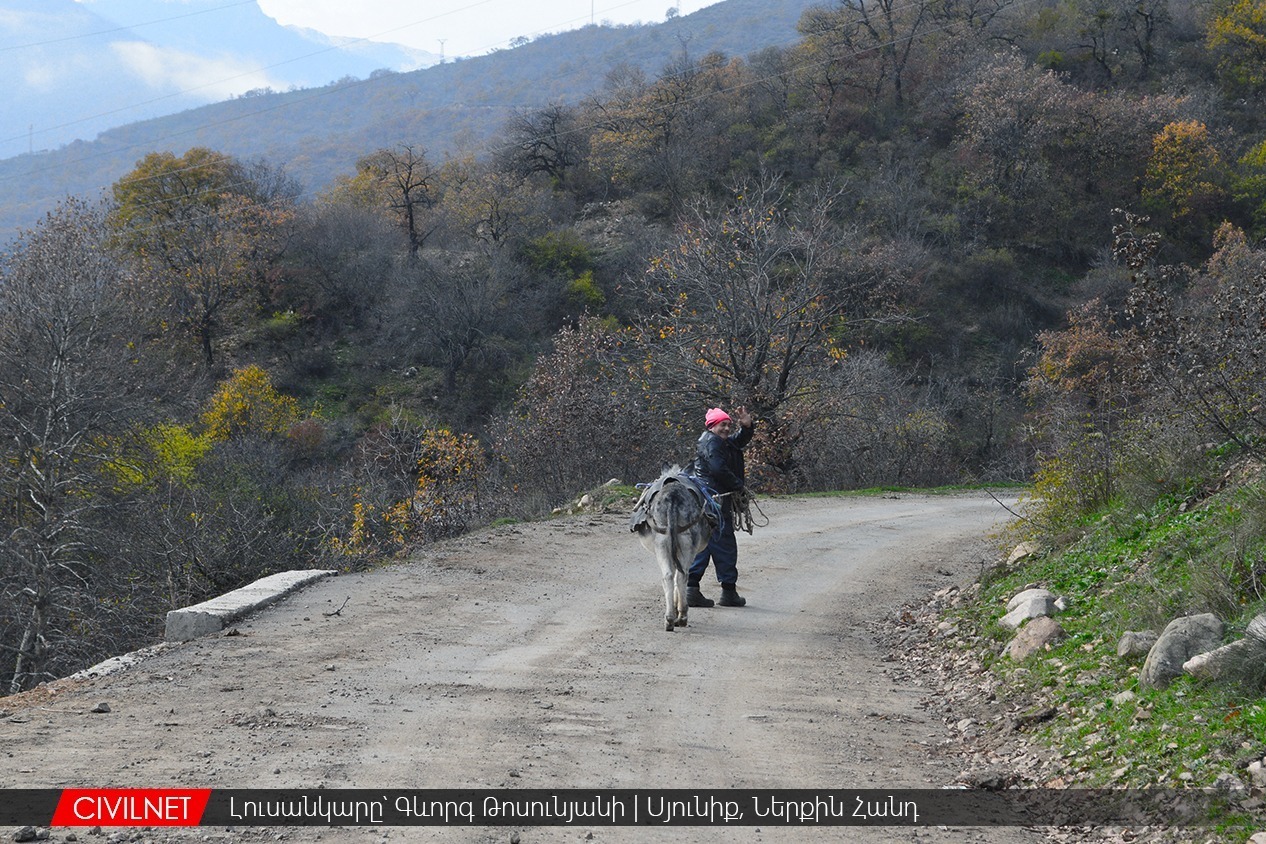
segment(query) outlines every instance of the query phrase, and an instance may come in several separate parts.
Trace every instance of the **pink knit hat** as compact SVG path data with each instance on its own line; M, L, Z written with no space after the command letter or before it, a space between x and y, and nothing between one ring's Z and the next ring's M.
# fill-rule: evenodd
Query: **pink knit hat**
M713 408L706 411L705 424L708 429L721 422L732 421L731 417L723 410L719 408Z

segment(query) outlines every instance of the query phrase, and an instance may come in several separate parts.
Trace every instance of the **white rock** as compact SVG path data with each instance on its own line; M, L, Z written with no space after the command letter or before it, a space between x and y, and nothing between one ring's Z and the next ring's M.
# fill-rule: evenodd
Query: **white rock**
M1037 553L1038 547L1036 543L1030 542L1022 542L1013 549L1006 562L1006 566L1010 566L1025 558Z
M1029 620L1041 617L1050 617L1054 611L1054 597L1044 596L1031 598L1018 605L999 620L999 624L1008 629L1015 630Z
M1056 598L1055 594L1046 589L1038 588L1023 590L1011 598L1007 605L1007 611L1010 612L1023 603L1036 598L1049 598L1053 600Z
M1254 787L1266 787L1266 759L1252 762L1247 768L1250 780Z
M1247 787L1236 775L1227 772L1218 775L1213 785L1213 789L1229 794L1239 794L1247 791Z
M1184 673L1202 680L1217 681L1237 671L1243 666L1260 662L1266 652L1266 645L1254 638L1245 638L1208 652L1197 654L1182 664L1182 669Z

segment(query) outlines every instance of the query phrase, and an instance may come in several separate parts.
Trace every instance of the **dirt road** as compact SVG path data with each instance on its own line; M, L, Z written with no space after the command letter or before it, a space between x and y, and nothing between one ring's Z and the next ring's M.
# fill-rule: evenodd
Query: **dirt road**
M931 750L947 738L947 727L918 705L926 689L887 674L875 627L902 605L950 584L967 585L980 571L983 535L1008 515L990 496L904 496L763 500L770 525L740 539L740 588L750 603L743 609L693 609L688 629L664 633L657 567L626 527L625 513L587 515L493 529L432 547L389 569L327 580L238 625L234 632L174 646L120 673L0 704L0 787L77 786L477 788L937 788L952 782L957 769ZM675 829L543 827L512 831L524 842L599 841L1036 841L1037 836L1016 828ZM200 840L443 841L510 841L511 829L400 828L154 832L152 841ZM101 701L111 712L89 713Z

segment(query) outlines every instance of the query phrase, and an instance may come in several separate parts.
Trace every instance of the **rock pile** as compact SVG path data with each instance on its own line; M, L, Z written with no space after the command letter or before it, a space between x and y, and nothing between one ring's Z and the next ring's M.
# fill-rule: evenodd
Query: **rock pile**
M1164 687L1183 674L1210 682L1243 680L1247 671L1256 671L1256 683L1266 679L1266 613L1252 620L1242 638L1225 645L1226 624L1210 613L1174 619L1159 633L1149 630L1128 631L1115 641L1100 636L1080 646L1083 651L1096 654L1099 668L1073 670L1052 651L1067 636L1056 618L1069 609L1070 601L1035 583L1013 595L995 619L1000 629L1014 631L1001 652L1007 661L986 669L991 653L997 654L996 633L946 618L949 611L978 595L981 585L942 588L922 604L902 608L887 635L889 672L895 679L928 689L922 705L945 724L946 738L933 751L956 759L963 768L953 785L985 788L1036 787L1059 788L1086 786L1088 773L1079 759L1111 739L1093 727L1098 711L1129 706L1139 724L1151 718L1151 708L1133 688L1109 694L1096 705L1076 706L1063 705L1051 690L1038 688L1016 697L1002 686L1036 669L1027 664L1045 659L1059 682L1093 684L1104 676L1119 675L1122 661L1132 664L1128 673L1137 675L1137 691ZM1252 814L1266 810L1266 747L1246 747L1250 752L1219 757L1225 765L1212 787ZM1087 842L1151 842L1204 841L1208 838L1189 838L1193 831L1139 827L1129 829L1071 828L1050 831L1051 840ZM1031 734L1049 722L1083 729L1086 753L1059 753ZM1128 760L1112 781L1123 783L1131 780ZM1252 837L1251 844L1266 844L1266 831ZM1011 557L1018 559L1036 549L1018 549ZM1171 782L1180 787L1185 775Z

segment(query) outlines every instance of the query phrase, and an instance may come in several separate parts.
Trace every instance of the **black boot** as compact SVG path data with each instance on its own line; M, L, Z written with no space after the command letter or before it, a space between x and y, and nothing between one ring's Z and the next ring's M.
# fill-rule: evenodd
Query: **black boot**
M734 584L722 584L722 594L718 602L720 606L727 607L742 607L746 605L746 599L739 595Z
M688 607L692 607L709 608L714 606L714 601L703 595L697 585L692 586L688 585L687 596L687 603Z

